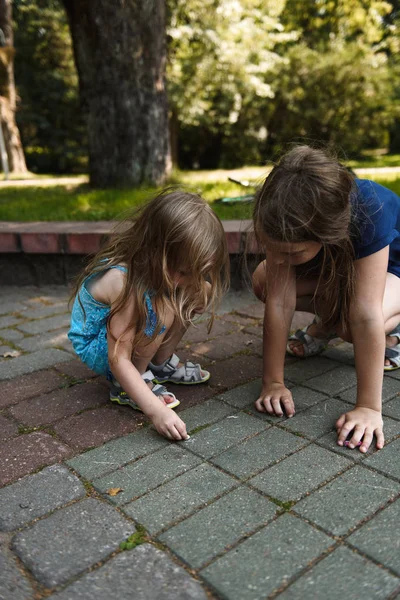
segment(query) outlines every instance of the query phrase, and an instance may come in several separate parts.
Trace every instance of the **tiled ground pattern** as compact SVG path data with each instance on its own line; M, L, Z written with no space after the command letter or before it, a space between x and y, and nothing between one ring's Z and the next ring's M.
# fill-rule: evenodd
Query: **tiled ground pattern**
M246 292L230 293L209 336L204 323L189 331L178 348L181 358L196 358L213 373L209 385L174 389L182 403L178 410L192 436L189 441L171 445L152 429L143 415L108 403L108 384L74 359L66 334L68 323L66 287L3 289L0 311L0 485L0 599L13 600L52 598L62 600L107 600L114 596L146 600L205 599L252 600L270 598L343 598L394 599L400 591L400 370L385 376L383 393L386 445L382 451L371 450L367 455L335 445L334 420L354 403L356 383L351 346L334 342L324 355L304 361L288 358L286 373L298 410L291 420L256 413L253 405L260 387L262 336L262 307ZM297 313L294 328L309 318Z

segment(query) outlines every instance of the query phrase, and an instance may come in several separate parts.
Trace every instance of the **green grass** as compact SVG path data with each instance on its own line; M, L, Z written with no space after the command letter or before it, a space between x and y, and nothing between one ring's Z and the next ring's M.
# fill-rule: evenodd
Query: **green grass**
M157 189L143 187L132 189L93 190L86 184L53 185L48 187L42 187L38 178L38 186L14 186L0 187L0 221L88 221L120 219L128 210L143 203L155 193ZM199 193L208 201L221 219L251 219L252 204L233 204L229 205L214 203L215 199L226 196L240 196L248 193L247 189L228 181L228 176L260 182L267 172L266 167L246 167L233 171L213 171L179 172L175 174L172 183L182 185L185 189ZM362 177L370 178L390 188L400 195L400 173L380 174L362 174ZM375 157L382 160L394 157ZM400 156L397 155L397 164L400 164ZM354 168L360 167L362 163L358 162Z

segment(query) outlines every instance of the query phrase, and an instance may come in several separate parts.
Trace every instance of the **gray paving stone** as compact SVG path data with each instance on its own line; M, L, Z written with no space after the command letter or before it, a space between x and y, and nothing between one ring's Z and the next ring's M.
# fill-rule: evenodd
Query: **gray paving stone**
M198 405L187 409L179 413L180 418L185 422L188 433L197 427L201 427L207 424L211 424L229 415L235 414L236 410L230 406L221 401L221 396L217 396Z
M261 390L261 379L256 379L244 385L239 386L224 393L216 397L216 399L220 399L235 407L242 409L243 408L254 403L257 399Z
M341 366L327 372L322 375L307 380L307 386L318 391L323 392L332 396L335 396L348 388L356 385L356 373L355 369L346 365L345 366Z
M0 338L7 341L16 342L24 338L23 334L17 330L13 329L2 329L0 332Z
M200 458L191 453L186 451L180 446L171 445L166 448L160 450L120 469L93 481L95 488L105 494L109 488L119 487L124 490L116 496L107 498L115 504L122 505L148 492L169 480L196 466L202 462Z
M217 465L240 478L245 479L253 475L308 443L308 441L304 439L277 428L271 428L227 450L211 461Z
M326 398L325 400L297 414L290 419L286 419L282 424L288 430L302 434L310 439L314 439L333 429L337 420L342 413L349 411L349 405L339 400L331 398Z
M12 327L18 324L23 322L24 321L20 318L13 315L5 315L7 316L0 317L0 330L6 328ZM1 335L1 330L0 333Z
M276 505L246 487L240 487L216 501L162 534L159 538L164 543L193 568L198 568L210 560L232 544L268 522L274 517L278 509Z
M93 449L66 461L68 465L88 480L92 480L117 469L122 466L132 461L145 456L153 451L168 446L169 442L152 429L147 427L133 433L109 442L98 448Z
M18 347L28 352L30 352L50 347L56 347L73 352L72 345L67 336L67 331L63 330L55 330L57 331L50 332L40 335L36 335L31 337L27 337L17 342Z
M400 492L400 485L393 481L360 465L356 465L348 471L298 503L293 509L299 514L320 526L327 531L335 535L344 535L364 519L372 514Z
M327 350L323 352L322 356L329 359L353 366L355 365L354 356L354 351L353 344L346 342L341 342L341 343L328 346Z
M184 517L222 493L238 485L236 480L207 464L204 463L178 477L137 500L123 507L123 511L129 516L144 525L151 534L155 534L168 526L173 522Z
M305 359L300 359L285 368L285 376L294 383L300 383L325 373L333 369L340 364L336 362L319 356L311 357Z
M310 492L331 477L342 471L353 463L345 458L312 444L294 454L275 465L265 470L252 479L248 483L274 498L285 501L290 500L297 500L305 494Z
M0 600L31 600L34 596L34 590L29 581L21 572L16 563L15 557L7 549L0 539Z
M268 427L268 424L242 412L231 417L227 417L216 424L194 434L185 444L188 449L205 458L210 458L218 454L233 445L254 434L259 432Z
M195 580L181 567L177 565L164 553L150 544L142 544L130 551L124 552L114 557L99 569L87 574L61 592L51 596L51 600L110 600L110 598L123 598L137 600L207 600L207 596L199 583Z
M2 297L2 302L0 308L0 315L6 315L9 313L19 313L24 312L28 307L21 302L17 301L17 297L13 302L12 298L7 300L6 296L3 300L3 294Z
M70 315L69 314L65 315L59 315L28 322L18 325L18 329L27 333L32 334L40 334L49 331L59 329L64 327L68 327L70 323Z
M47 587L52 587L65 582L109 555L118 548L120 543L135 531L135 527L110 506L103 502L90 498L57 511L50 516L36 523L31 527L15 535L13 542L13 548L24 563L39 581Z
M372 456L367 458L365 462L368 466L375 468L395 478L400 479L400 438L399 438L384 447L384 448Z
M10 359L0 364L0 380L11 379L15 377L36 371L47 368L60 363L71 360L71 354L57 349L50 348L36 352L35 352Z
M382 402L386 402L400 393L400 383L396 380L388 377L383 379ZM350 403L354 404L356 399L356 393L357 389L355 387L340 393L340 398Z
M353 545L366 555L371 557L376 561L391 569L400 576L400 500L397 500L359 528L356 532L349 536L346 541Z
M370 600L381 600L387 598L394 592L400 581L373 563L345 547L339 547L330 554L299 579L278 597L283 600L302 600L310 598L329 598L329 600L358 600L362 598Z
M69 472L67 468L60 465L54 465L44 469L38 473L24 478L0 490L0 531L11 531L71 501L76 500L85 496L85 489L79 479Z
M56 315L69 314L67 303L63 302L58 302L58 303L47 305L42 305L35 307L25 307L25 310L23 312L23 318L31 320L36 319L40 319L44 317L47 317Z
M384 376L385 378L387 377L394 378L398 380L400 379L400 369L395 370L384 372Z
M383 415L386 415L395 419L396 419L400 420L400 397L396 397L384 404L382 410Z
M308 524L289 514L285 514L201 571L201 575L225 598L232 600L264 600L267 596L300 571L311 561L333 544L333 540Z

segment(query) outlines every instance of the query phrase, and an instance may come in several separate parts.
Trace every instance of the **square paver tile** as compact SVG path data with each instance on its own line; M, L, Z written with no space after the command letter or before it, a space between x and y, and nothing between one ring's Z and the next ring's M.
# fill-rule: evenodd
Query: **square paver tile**
M311 357L305 359L301 359L290 365L285 368L285 376L294 383L300 383L312 378L316 377L333 369L340 364L336 362L319 356Z
M28 578L23 575L21 571L14 555L7 549L5 544L2 544L0 538L0 598L3 600L31 600L34 596L35 592Z
M17 528L71 501L84 497L86 493L83 485L67 468L61 465L52 465L33 475L24 478L0 490L0 531L9 531Z
M384 403L393 398L400 393L400 384L397 380L390 378L383 378L382 401ZM352 404L355 404L357 390L356 386L340 393L340 398Z
M216 397L220 399L233 406L241 409L250 405L254 403L257 399L261 390L261 379L256 379L244 385L241 385L226 392Z
M81 578L60 592L51 596L51 600L109 600L113 598L140 600L207 600L207 596L200 583L193 578L181 567L174 562L162 551L149 544L145 543L138 546L131 551L121 553L111 559L98 569L86 574Z
M297 414L290 419L286 419L282 424L288 430L302 434L310 439L314 439L333 429L337 420L341 414L349 410L349 405L337 399L327 398L326 399Z
M47 518L22 531L15 536L13 542L13 548L23 562L40 582L47 587L52 587L63 583L117 550L120 543L135 531L134 525L120 515L114 508L103 502L90 498L57 511Z
M97 478L147 454L169 445L168 441L151 428L146 427L135 432L107 443L102 446L86 452L67 461L67 464L85 478L91 480Z
M248 483L274 498L285 501L290 500L297 500L302 496L311 491L333 476L347 468L352 462L345 458L312 444L290 456L277 464L263 471L252 479Z
M355 368L345 365L336 368L311 379L307 379L307 386L318 391L323 392L332 396L335 396L347 389L357 384Z
M399 580L363 557L345 547L339 547L330 554L299 579L278 597L283 600L302 600L312 598L329 598L329 600L342 600L346 598L354 600L364 598L370 600L381 600L389 597L399 584Z
M277 428L271 428L227 450L211 461L217 465L240 478L245 479L270 465L298 449L309 442L305 439Z
M371 557L379 563L390 568L400 576L400 500L397 500L379 513L369 521L363 525L345 540L365 554Z
M395 419L400 420L400 396L397 396L384 404L382 409L383 415L386 415Z
M193 512L197 508L206 504L211 500L225 491L238 485L236 480L207 464L203 463L197 467L172 480L129 504L123 507L123 511L138 522L145 526L152 535L168 526L174 521L182 518Z
M179 413L180 418L185 422L188 433L189 432L198 427L213 423L229 415L235 414L238 411L232 407L221 401L221 396L217 396L198 405L184 410Z
M255 492L245 487L240 487L216 501L162 534L159 539L164 543L193 568L197 568L206 563L236 541L265 524L275 516L278 507L274 504Z
M279 589L288 579L294 576L334 543L332 539L303 521L286 513L204 569L200 573L223 597L232 600L264 600L275 590Z
M170 445L167 447L159 450L120 469L93 481L94 488L107 495L107 491L111 488L122 488L123 491L116 496L108 496L108 499L115 504L120 505L124 504L148 492L169 480L200 464L202 460L193 454L184 450L182 446L174 445Z
M368 466L375 468L395 478L400 479L400 437L394 441L390 443L378 452L372 456L367 458L365 462Z
M199 455L205 458L209 458L218 454L233 445L261 431L270 425L242 412L240 412L234 415L229 416L215 424L208 427L196 433L186 442L185 447Z
M360 465L356 465L348 471L298 503L293 509L299 514L320 526L327 531L338 536L343 535L367 517L383 506L400 492L400 485L393 481Z

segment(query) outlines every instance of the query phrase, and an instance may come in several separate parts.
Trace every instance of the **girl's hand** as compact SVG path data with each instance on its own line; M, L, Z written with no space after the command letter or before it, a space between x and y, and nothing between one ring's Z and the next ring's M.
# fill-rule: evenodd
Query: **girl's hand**
M369 449L375 433L376 439L376 448L380 450L384 446L383 423L381 412L370 408L360 407L356 408L340 416L336 424L338 438L337 442L339 446L347 445L352 449L358 446L361 452L365 453ZM354 433L347 444L346 439L352 431Z
M160 434L171 440L185 440L189 439L186 429L186 425L173 410L164 405L161 405L155 414L150 417L155 428Z
M281 383L272 383L263 387L260 396L255 403L256 409L260 412L266 412L273 415L283 416L285 412L287 417L292 417L295 413L295 408L291 392Z

